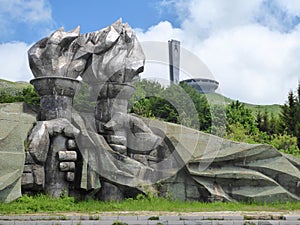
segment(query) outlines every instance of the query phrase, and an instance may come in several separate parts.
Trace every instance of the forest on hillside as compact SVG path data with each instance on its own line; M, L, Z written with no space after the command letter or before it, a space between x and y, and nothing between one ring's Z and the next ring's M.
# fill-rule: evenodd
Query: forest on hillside
M245 104L238 101L233 101L228 104L218 101L217 103L210 101L205 95L198 92L194 89L186 84L175 85L165 88L157 82L143 80L136 84L136 90L135 94L131 100L130 112L147 117L158 118L166 121L180 124L235 141L254 144L259 143L269 144L283 152L295 155L300 156L300 84L296 95L292 90L288 95L288 99L281 109L279 116L268 112L267 110L255 112L245 106ZM198 115L191 113L190 99L194 105ZM173 99L170 101L166 100Z
M201 94L197 91L185 83L178 85L172 85L166 88L157 82L142 80L136 83L136 90L129 102L128 111L144 117L155 118L165 121L179 124L235 141L250 143L262 143L272 145L280 151L298 156L300 156L300 84L296 91L290 91L287 96L287 101L281 108L279 115L275 115L266 110L262 111L253 111L245 106L245 104L238 101L234 101L227 103L221 101L215 102L210 100L205 94ZM29 86L15 92L0 91L0 103L23 102L38 106L39 104L39 97L32 86ZM74 103L74 108L78 111L83 111L94 112L95 100L90 97L87 84L83 83L80 92L75 96Z

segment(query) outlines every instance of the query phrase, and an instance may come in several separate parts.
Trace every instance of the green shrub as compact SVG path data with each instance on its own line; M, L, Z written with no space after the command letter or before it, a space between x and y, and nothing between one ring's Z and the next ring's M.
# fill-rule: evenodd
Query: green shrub
M297 144L297 138L293 136L289 135L285 133L286 134L275 134L272 139L270 143L272 145L279 150L284 152L285 153L291 154L296 156L300 156L300 152L298 147Z

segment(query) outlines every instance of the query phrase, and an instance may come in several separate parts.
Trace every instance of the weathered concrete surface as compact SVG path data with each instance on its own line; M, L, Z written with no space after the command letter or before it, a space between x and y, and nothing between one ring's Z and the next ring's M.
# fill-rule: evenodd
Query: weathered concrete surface
M145 190L155 183L160 183L158 191L164 195L170 195L177 199L213 201L217 200L236 201L280 201L299 200L298 186L300 179L299 170L283 155L275 149L268 145L253 145L234 142L178 125L155 120L143 119L149 126L155 134L165 140L161 145L165 152L163 158L155 163L149 164L137 159L142 157L138 154L133 157L119 154L113 151L104 138L91 128L86 126L85 120L78 115L74 118L75 124L82 132L76 136L77 144L90 170L98 174L106 180L118 185L135 188L141 191Z
M98 133L104 136L106 140L110 145L113 150L123 155L127 155L127 147L130 142L127 143L126 136L128 132L123 126L117 126L107 125L111 122L122 120L120 114L127 114L128 101L134 92L135 88L132 84L138 79L139 75L144 69L145 56L135 34L129 25L119 20L111 25L98 31L82 35L77 39L82 51L91 53L90 64L82 75L83 80L89 84L89 87L97 100L97 104L95 114L97 129ZM114 142L114 140L125 138L120 144L120 141Z
M31 70L36 78L50 76L57 76L62 77L77 78L84 69L85 68L86 60L83 56L84 54L79 50L80 46L77 44L76 40L80 34L80 28L79 27L69 32L65 32L63 27L53 33L49 36L39 41L35 44L29 49L28 54L29 62Z
M40 111L38 120L44 121L46 120L50 120L58 118L65 118L71 120L72 109L73 99L74 95L76 94L80 87L80 83L78 80L65 77L40 77L30 81L33 85L38 94L41 96L40 103Z
M39 121L37 122L28 139L28 148L27 150L33 161L32 165L40 165L45 174L41 174L41 170L37 171L34 170L30 171L24 171L22 183L23 183L23 190L29 191L32 190L43 190L48 194L54 197L58 197L64 191L68 193L70 184L68 183L74 180L73 175L68 174L68 172L75 172L75 161L77 161L77 151L68 151L68 142L72 143L72 138L80 132L65 118L59 118L47 121ZM43 182L36 182L35 177L43 177ZM75 148L74 143L73 144L72 148Z
M123 90L124 94L128 93L122 84L125 84L133 82L138 78L138 74L143 71L145 58L144 54L134 32L128 24L122 22L122 20L118 20L112 25L95 32L88 33L80 36L76 42L81 46L80 50L84 52L88 52L92 54L92 59L91 64L83 74L82 76L85 81L94 88L96 88L95 94L97 97L101 89L105 92L106 88L109 88L108 96L115 97ZM110 85L101 86L101 84L107 83L111 82Z
M259 144L254 145L243 143L239 143L227 140L178 125L145 119L144 120L154 131L163 130L165 134L182 160L190 175L198 185L199 191L203 195L199 198L210 201L218 200L237 201L270 201L268 202L281 201L300 200L299 183L300 183L299 160L292 156L284 155L271 146ZM187 191L187 185L183 186ZM174 196L178 193L173 193Z
M21 192L21 176L24 169L23 182L27 184L34 183L41 185L45 182L43 173L44 169L45 158L36 154L37 150L33 150L32 146L39 137L48 138L57 134L63 134L67 137L75 138L76 144L72 141L72 149L77 145L83 158L80 187L88 191L103 191L101 197L107 194L111 183L118 187L110 198L123 198L122 190L127 187L142 191L155 191L152 185L158 182L159 186L158 190L161 194L184 200L203 200L212 201L216 200L239 201L282 201L299 200L299 186L300 180L299 165L299 159L291 156L282 154L270 146L266 145L254 145L233 142L178 125L149 119L143 119L144 123L149 126L154 134L164 140L160 147L164 150L163 154L156 150L149 155L135 154L128 156L119 154L112 150L103 137L96 132L91 116L81 117L77 114L73 115L74 124L78 130L66 119L60 119L49 121L37 122L38 132L32 133L28 148L33 151L26 155L28 163L25 167L24 141L36 120L34 111L26 110L26 105L18 103L0 105L0 119L1 127L6 127L0 131L1 138L0 145L0 201L10 201L20 196ZM67 181L74 181L74 174L69 171L76 169L73 164L71 169L67 169ZM147 163L151 157L158 157L151 163ZM38 143L34 148L39 148ZM57 160L58 165L61 160Z
M38 121L32 130L32 131L28 139L28 146L27 151L29 152L35 163L42 165L46 162L47 156L50 146L50 137L54 137L58 134L62 134L67 137L74 138L75 134L80 132L80 131L76 129L69 123L67 119L53 119L55 120L47 121Z
M0 202L9 202L21 196L21 178L24 166L25 160L25 154L24 147L26 138L33 126L36 121L36 115L26 104L22 103L14 103L12 104L0 104L0 174Z

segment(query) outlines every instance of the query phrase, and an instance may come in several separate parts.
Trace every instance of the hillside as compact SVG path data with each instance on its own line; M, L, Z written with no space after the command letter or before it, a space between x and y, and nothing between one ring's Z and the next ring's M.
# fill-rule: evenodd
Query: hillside
M30 83L24 82L13 82L1 79L0 80L0 93L3 92L9 93L13 95L23 89L31 85ZM276 104L272 105L257 105L249 104L245 103L246 108L248 108L252 110L255 114L259 111L264 112L265 110L269 113L273 113L275 116L279 115L280 111L280 105ZM216 104L226 104L226 105L230 104L233 100L222 95L217 93L212 93L214 94L208 94L206 95L209 101L210 102Z
M9 93L13 95L14 94L31 85L30 83L24 82L22 81L18 82L14 82L1 79L0 80L0 92L4 92Z
M256 105L252 104L244 103L246 108L252 110L256 115L258 111L265 112L263 111L267 111L270 115L272 113L275 115L273 116L278 116L281 110L280 106L279 104L267 105ZM235 101L235 100L228 98L220 94L216 93L211 93L213 94L206 94L207 98L208 98L209 102L216 104L228 105L229 104L233 101Z

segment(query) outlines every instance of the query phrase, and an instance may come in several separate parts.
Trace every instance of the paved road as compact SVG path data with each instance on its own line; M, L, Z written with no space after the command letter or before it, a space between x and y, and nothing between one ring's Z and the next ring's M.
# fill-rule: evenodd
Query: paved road
M110 214L95 214L57 215L22 215L14 216L10 215L6 216L4 215L0 216L0 225L21 225L25 224L32 225L114 225L126 225L124 224L133 225L300 225L300 214L290 213L285 213L256 212L244 213L228 212L194 213L169 214L169 213L164 214L160 213L158 217L153 211L152 215L148 213L131 213L131 215L118 214L114 213Z

